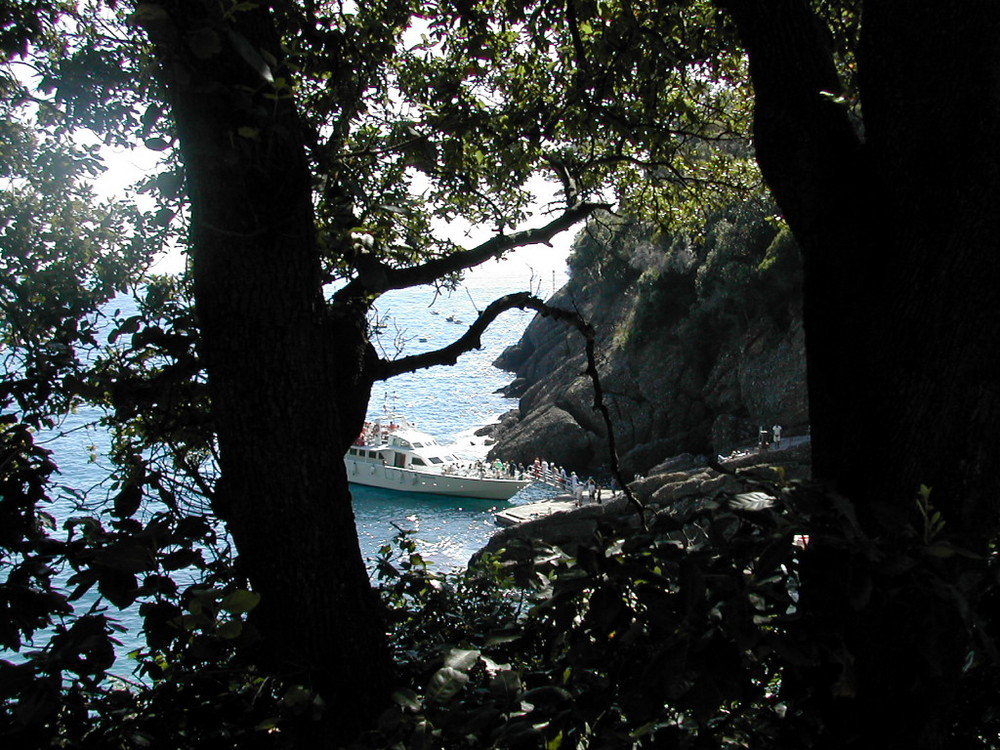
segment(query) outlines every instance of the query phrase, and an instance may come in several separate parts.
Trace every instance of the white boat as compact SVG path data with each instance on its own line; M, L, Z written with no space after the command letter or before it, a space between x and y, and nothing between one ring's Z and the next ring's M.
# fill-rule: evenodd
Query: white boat
M406 492L430 493L449 496L499 500L507 500L530 483L531 479L510 476L483 462L461 461L429 435L418 430L401 417L396 416L365 424L364 430L344 458L349 482L369 486Z

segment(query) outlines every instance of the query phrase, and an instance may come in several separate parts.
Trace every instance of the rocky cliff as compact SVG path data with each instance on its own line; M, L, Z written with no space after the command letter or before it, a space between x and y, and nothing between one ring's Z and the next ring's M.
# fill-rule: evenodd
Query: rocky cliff
M613 421L621 464L628 477L679 453L721 454L756 440L759 426L783 425L786 436L806 431L808 425L798 251L790 237L767 222L767 205L745 204L718 215L697 241L682 235L663 236L638 223L602 217L578 236L570 261L571 281L550 300L550 304L577 310L596 328L598 369ZM563 324L536 316L518 343L508 349L494 364L515 374L507 393L520 398L518 408L503 418L491 456L527 463L539 455L578 471L595 472L607 464L607 442L587 376L583 337Z

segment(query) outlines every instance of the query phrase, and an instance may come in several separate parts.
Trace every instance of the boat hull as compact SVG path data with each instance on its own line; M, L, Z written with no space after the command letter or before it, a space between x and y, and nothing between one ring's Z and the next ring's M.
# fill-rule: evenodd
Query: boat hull
M495 500L507 500L530 483L526 480L473 477L415 471L346 458L345 463L349 482L379 488L414 493L427 493L448 496Z

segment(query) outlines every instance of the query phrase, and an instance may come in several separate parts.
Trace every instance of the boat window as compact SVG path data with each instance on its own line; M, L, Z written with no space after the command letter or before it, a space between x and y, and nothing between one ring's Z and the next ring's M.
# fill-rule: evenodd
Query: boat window
M369 451L368 454L369 458L376 459L380 456L379 455L377 451Z
M416 442L412 444L413 449L414 448L421 448L425 446L422 443Z
M443 463L443 459L439 457L435 456L432 456L428 459L434 464L438 464Z
M418 457L414 457L412 460L412 465L426 466L426 464L422 459Z

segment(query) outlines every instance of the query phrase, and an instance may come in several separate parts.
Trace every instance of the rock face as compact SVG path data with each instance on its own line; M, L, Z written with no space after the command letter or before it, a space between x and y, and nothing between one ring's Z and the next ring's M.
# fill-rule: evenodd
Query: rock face
M577 310L596 328L598 371L613 422L620 463L626 476L641 473L668 457L680 453L725 454L737 446L756 441L760 426L783 425L785 436L805 432L808 424L803 333L798 292L797 249L774 231L736 232L731 221L726 237L681 257L676 238L651 250L631 227L637 249L617 247L617 265L603 262L600 248L576 246L570 282L548 301L553 305ZM516 376L507 392L520 398L518 409L503 418L491 456L528 464L538 455L565 467L592 474L608 464L607 440L586 371L585 342L578 332L548 318L535 317L518 343L510 348L494 363ZM649 258L659 258L651 269Z

